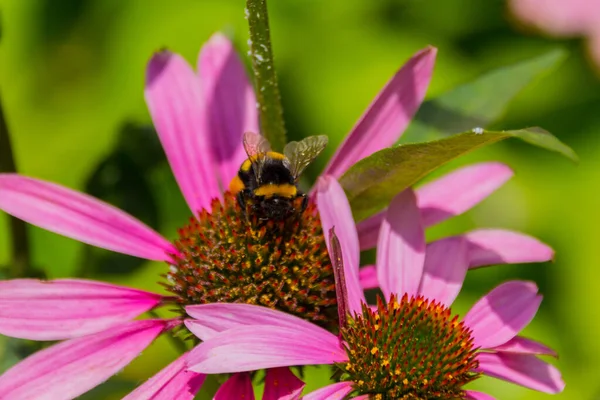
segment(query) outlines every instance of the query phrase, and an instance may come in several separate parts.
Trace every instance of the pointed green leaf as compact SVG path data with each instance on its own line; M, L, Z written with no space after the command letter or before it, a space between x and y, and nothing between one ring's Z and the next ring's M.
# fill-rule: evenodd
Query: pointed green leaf
M449 161L483 146L490 144L512 137L516 137L531 144L559 153L576 162L578 158L572 149L541 128L535 127L512 131L479 131L473 130L435 141L411 144L402 144L379 151L355 164L340 179L340 183L344 187L357 222L385 208L396 194L409 187L431 172Z
M566 57L566 52L559 49L529 60L512 65L501 67L485 74L473 81L460 86L435 98L423 103L410 126L404 134L402 139L402 143L419 142L436 139L477 127L486 127L500 118L508 105L520 91L537 78L558 65Z

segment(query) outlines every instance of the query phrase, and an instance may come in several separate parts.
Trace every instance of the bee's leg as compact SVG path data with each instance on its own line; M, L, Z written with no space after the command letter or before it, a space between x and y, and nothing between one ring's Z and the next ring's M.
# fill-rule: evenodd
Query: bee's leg
M236 199L243 213L245 214L246 210L246 202L244 196L245 192L243 189L242 191L238 192L236 196Z
M303 213L306 209L308 205L309 198L308 197L305 193L302 193L301 195L303 199L302 200L301 208L300 213Z

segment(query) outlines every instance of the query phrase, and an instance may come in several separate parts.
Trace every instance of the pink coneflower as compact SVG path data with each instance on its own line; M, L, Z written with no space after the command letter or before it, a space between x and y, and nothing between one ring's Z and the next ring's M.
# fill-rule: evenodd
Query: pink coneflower
M55 184L15 174L0 174L0 209L35 225L95 246L145 259L163 261L169 265L165 286L174 295L166 296L104 283L84 280L62 280L44 281L25 279L0 282L0 333L13 337L37 340L65 340L25 359L0 377L0 398L20 399L41 398L73 398L103 382L123 368L159 335L180 324L181 318L169 320L135 320L139 315L165 304L187 305L220 301L247 302L275 307L327 327L335 318L335 289L332 270L315 206L311 204L298 220L267 224L257 229L248 229L240 217L241 210L231 195L224 191L246 156L242 147L243 131L258 131L255 95L231 43L224 36L216 34L200 52L197 74L179 55L164 51L157 53L148 64L145 95L153 121L174 174L193 216L173 244L133 217L101 201ZM397 140L423 100L431 76L436 50L428 47L414 55L388 83L342 144L327 168L327 172L339 177L348 166ZM131 394L130 398L166 398L191 399L201 384L204 376L184 370L183 358L179 358ZM273 246L288 246L286 253Z
M225 373L297 365L336 365L340 382L306 395L304 400L339 399L346 397L385 399L493 399L488 394L463 389L463 385L485 374L547 393L557 393L563 390L564 384L557 369L539 359L537 355L556 355L549 347L517 335L534 318L542 298L533 282L512 281L501 284L478 301L462 319L452 315L450 306L460 290L469 264L469 252L464 238L449 238L425 249L423 227L417 213L404 210L416 210L416 199L411 189L401 193L389 207L379 239L377 273L386 302L379 299L376 306L367 305L358 280L358 242L349 206L342 189L333 178L324 177L318 188L319 210L326 233L334 226L340 238L331 242L329 250L339 276L337 283L340 313L340 336L335 335L309 322L278 311L245 304L219 304L188 306L188 313L197 319L186 323L204 340L188 357L189 370L205 373ZM214 334L215 329L226 333Z

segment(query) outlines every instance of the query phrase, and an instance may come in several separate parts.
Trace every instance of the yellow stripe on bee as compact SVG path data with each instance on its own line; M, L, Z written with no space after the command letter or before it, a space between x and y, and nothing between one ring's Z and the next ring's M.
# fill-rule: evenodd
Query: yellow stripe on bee
M269 151L270 152L256 154L249 157L242 165L242 167L246 167L246 170L249 170L250 164L250 163L255 161L260 158L268 158L278 160L282 160L286 157L282 154L277 152Z
M267 197L278 196L290 198L294 197L297 193L297 189L296 186L289 184L265 184L254 190L254 194L257 196L262 196Z
M242 172L246 172L250 171L251 166L252 162L252 160L250 159L248 159L244 161L241 166L240 169Z
M240 169L242 172L246 172L250 171L253 162L254 162L261 157L273 159L277 160L281 160L286 159L284 155L280 153L270 151L266 153L261 153L254 155L253 155L244 161L241 166Z
M270 151L268 152L267 153L267 157L278 160L282 160L286 158L285 157L283 154L276 152Z
M238 193L246 187L238 175L236 175L231 181L229 186L229 190L232 194L236 194Z

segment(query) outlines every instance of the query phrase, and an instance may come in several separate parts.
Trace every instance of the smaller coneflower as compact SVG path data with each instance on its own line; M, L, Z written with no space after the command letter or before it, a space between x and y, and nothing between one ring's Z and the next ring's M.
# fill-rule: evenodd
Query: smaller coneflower
M539 359L537 355L556 355L548 346L517 335L534 318L542 299L534 282L512 281L500 285L479 300L463 318L453 315L450 306L461 288L469 263L465 243L446 247L441 244L427 251L424 258L416 256L424 246L423 230L418 220L406 220L392 229L382 228L380 243L388 244L379 248L377 271L386 301L379 299L376 306L367 305L358 281L357 239L348 203L340 186L332 178L322 178L319 190L319 207L324 229L330 233L329 250L336 274L340 325L340 334L335 335L307 321L267 308L241 304L215 304L188 307L188 311L196 320L187 322L188 327L205 341L190 353L187 362L191 371L206 373L238 372L295 365L331 364L336 366L339 382L305 396L305 400L334 399L347 397L383 399L492 399L490 395L464 389L464 385L485 374L546 393L558 393L565 388L560 373L555 367ZM409 190L399 195L389 207L390 215L416 207L415 195ZM339 240L332 233L334 224ZM463 240L450 237L449 241Z

